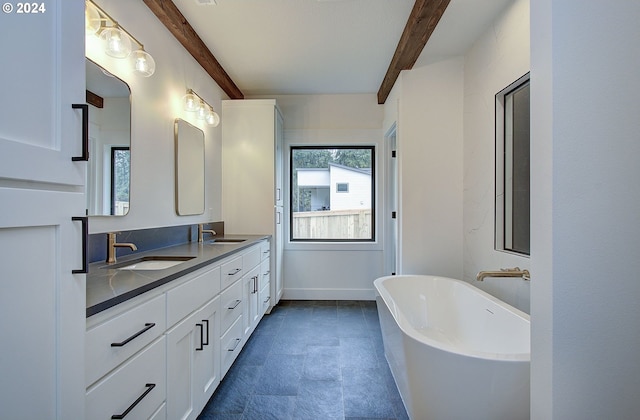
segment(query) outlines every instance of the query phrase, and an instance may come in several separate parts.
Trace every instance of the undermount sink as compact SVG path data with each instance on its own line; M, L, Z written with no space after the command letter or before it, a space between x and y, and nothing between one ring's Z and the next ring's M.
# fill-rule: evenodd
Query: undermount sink
M136 260L127 262L117 266L108 266L104 268L115 268L121 270L161 270L172 267L194 258L193 256L147 256Z
M239 239L225 238L221 238L219 239L215 239L208 241L208 244L233 244L240 243L246 241L246 239Z

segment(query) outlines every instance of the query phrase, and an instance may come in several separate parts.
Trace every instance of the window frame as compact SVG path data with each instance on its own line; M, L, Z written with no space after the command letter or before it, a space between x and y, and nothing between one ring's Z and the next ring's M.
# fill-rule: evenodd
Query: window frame
M328 144L298 145L292 144L288 146L288 187L288 199L287 207L289 227L288 230L288 243L293 244L366 244L377 243L377 233L376 224L377 220L376 209L377 202L376 191L376 168L377 164L376 155L377 144L359 144L353 143L337 144L329 143ZM294 208L293 204L294 190L294 150L339 150L370 150L371 154L371 189L370 193L371 205L371 234L370 238L346 239L318 238L294 238L293 233L293 220Z
M116 154L120 152L129 152L129 171L130 169L130 146L110 146L110 189L110 215L123 216L127 214L128 210L122 215L116 214L116 200L117 196L116 175ZM130 193L128 202L130 207ZM130 182L129 187L130 189Z
M495 225L494 246L495 250L528 258L530 254L530 240L531 228L529 222L529 253L514 249L508 245L513 243L513 227L507 225L513 222L512 217L513 209L513 202L511 206L512 211L508 211L507 194L507 170L512 166L513 158L509 159L509 148L506 144L507 138L507 129L506 125L507 119L506 98L530 84L530 73L527 72L495 95L495 209ZM511 238L507 237L511 231Z
M336 183L336 193L349 193L349 183L347 182L345 183ZM340 186L344 186L347 188L345 189L340 189Z

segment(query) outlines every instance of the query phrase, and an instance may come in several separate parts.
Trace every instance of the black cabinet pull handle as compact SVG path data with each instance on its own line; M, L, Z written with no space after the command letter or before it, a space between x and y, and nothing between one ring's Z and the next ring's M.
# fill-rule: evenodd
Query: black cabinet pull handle
M237 268L233 271L228 273L229 276L231 276L235 275L241 271L242 270L241 268Z
M142 395L141 395L121 414L116 414L111 416L111 419L124 419L126 415L128 415L130 411L134 409L137 404L144 398L155 388L156 384L150 383L145 384L146 389L147 388Z
M89 161L89 137L88 133L89 125L88 104L72 104L73 109L82 109L82 156L73 156L72 161Z
M227 349L228 351L232 352L236 350L241 341L241 338L236 338L235 341L235 345L231 348Z
M81 217L72 217L72 221L82 221L82 261L83 261L81 269L73 269L71 274L87 274L88 272L87 246L88 242L88 217L85 216Z
M145 332L152 328L157 324L154 323L145 323L145 327L144 328L128 338L121 342L111 343L111 347L121 347L125 345Z
M206 340L203 341L203 344L204 346L209 345L209 320L206 319L201 321L204 323L206 323Z
M203 324L197 323L196 322L196 327L199 327L200 331L200 345L194 350L198 351L202 351L204 348L204 334L203 336L204 331Z
M233 306L229 306L228 309L231 310L235 309L241 302L241 300L237 300L235 301Z

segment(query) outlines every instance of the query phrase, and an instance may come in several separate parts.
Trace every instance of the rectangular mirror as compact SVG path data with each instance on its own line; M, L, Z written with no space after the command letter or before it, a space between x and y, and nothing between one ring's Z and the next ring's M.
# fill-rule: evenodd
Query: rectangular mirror
M205 197L204 186L205 179L204 168L204 132L198 128L181 119L176 119L174 126L175 148L175 189L176 209L177 215L195 215L204 213L204 201Z

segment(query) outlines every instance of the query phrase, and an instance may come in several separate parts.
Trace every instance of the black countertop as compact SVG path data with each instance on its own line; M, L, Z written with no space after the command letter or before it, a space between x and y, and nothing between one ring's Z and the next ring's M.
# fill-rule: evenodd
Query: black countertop
M183 244L135 254L120 258L115 264L108 265L104 262L90 264L86 280L86 316L89 317L139 295L222 259L238 251L249 247L270 236L267 235L226 235L222 237L216 237L215 240L220 241L227 239L244 239L244 242L230 243L216 243L209 239L202 243L190 242ZM158 270L123 270L117 269L139 259L150 256L157 257L194 257L175 266Z

